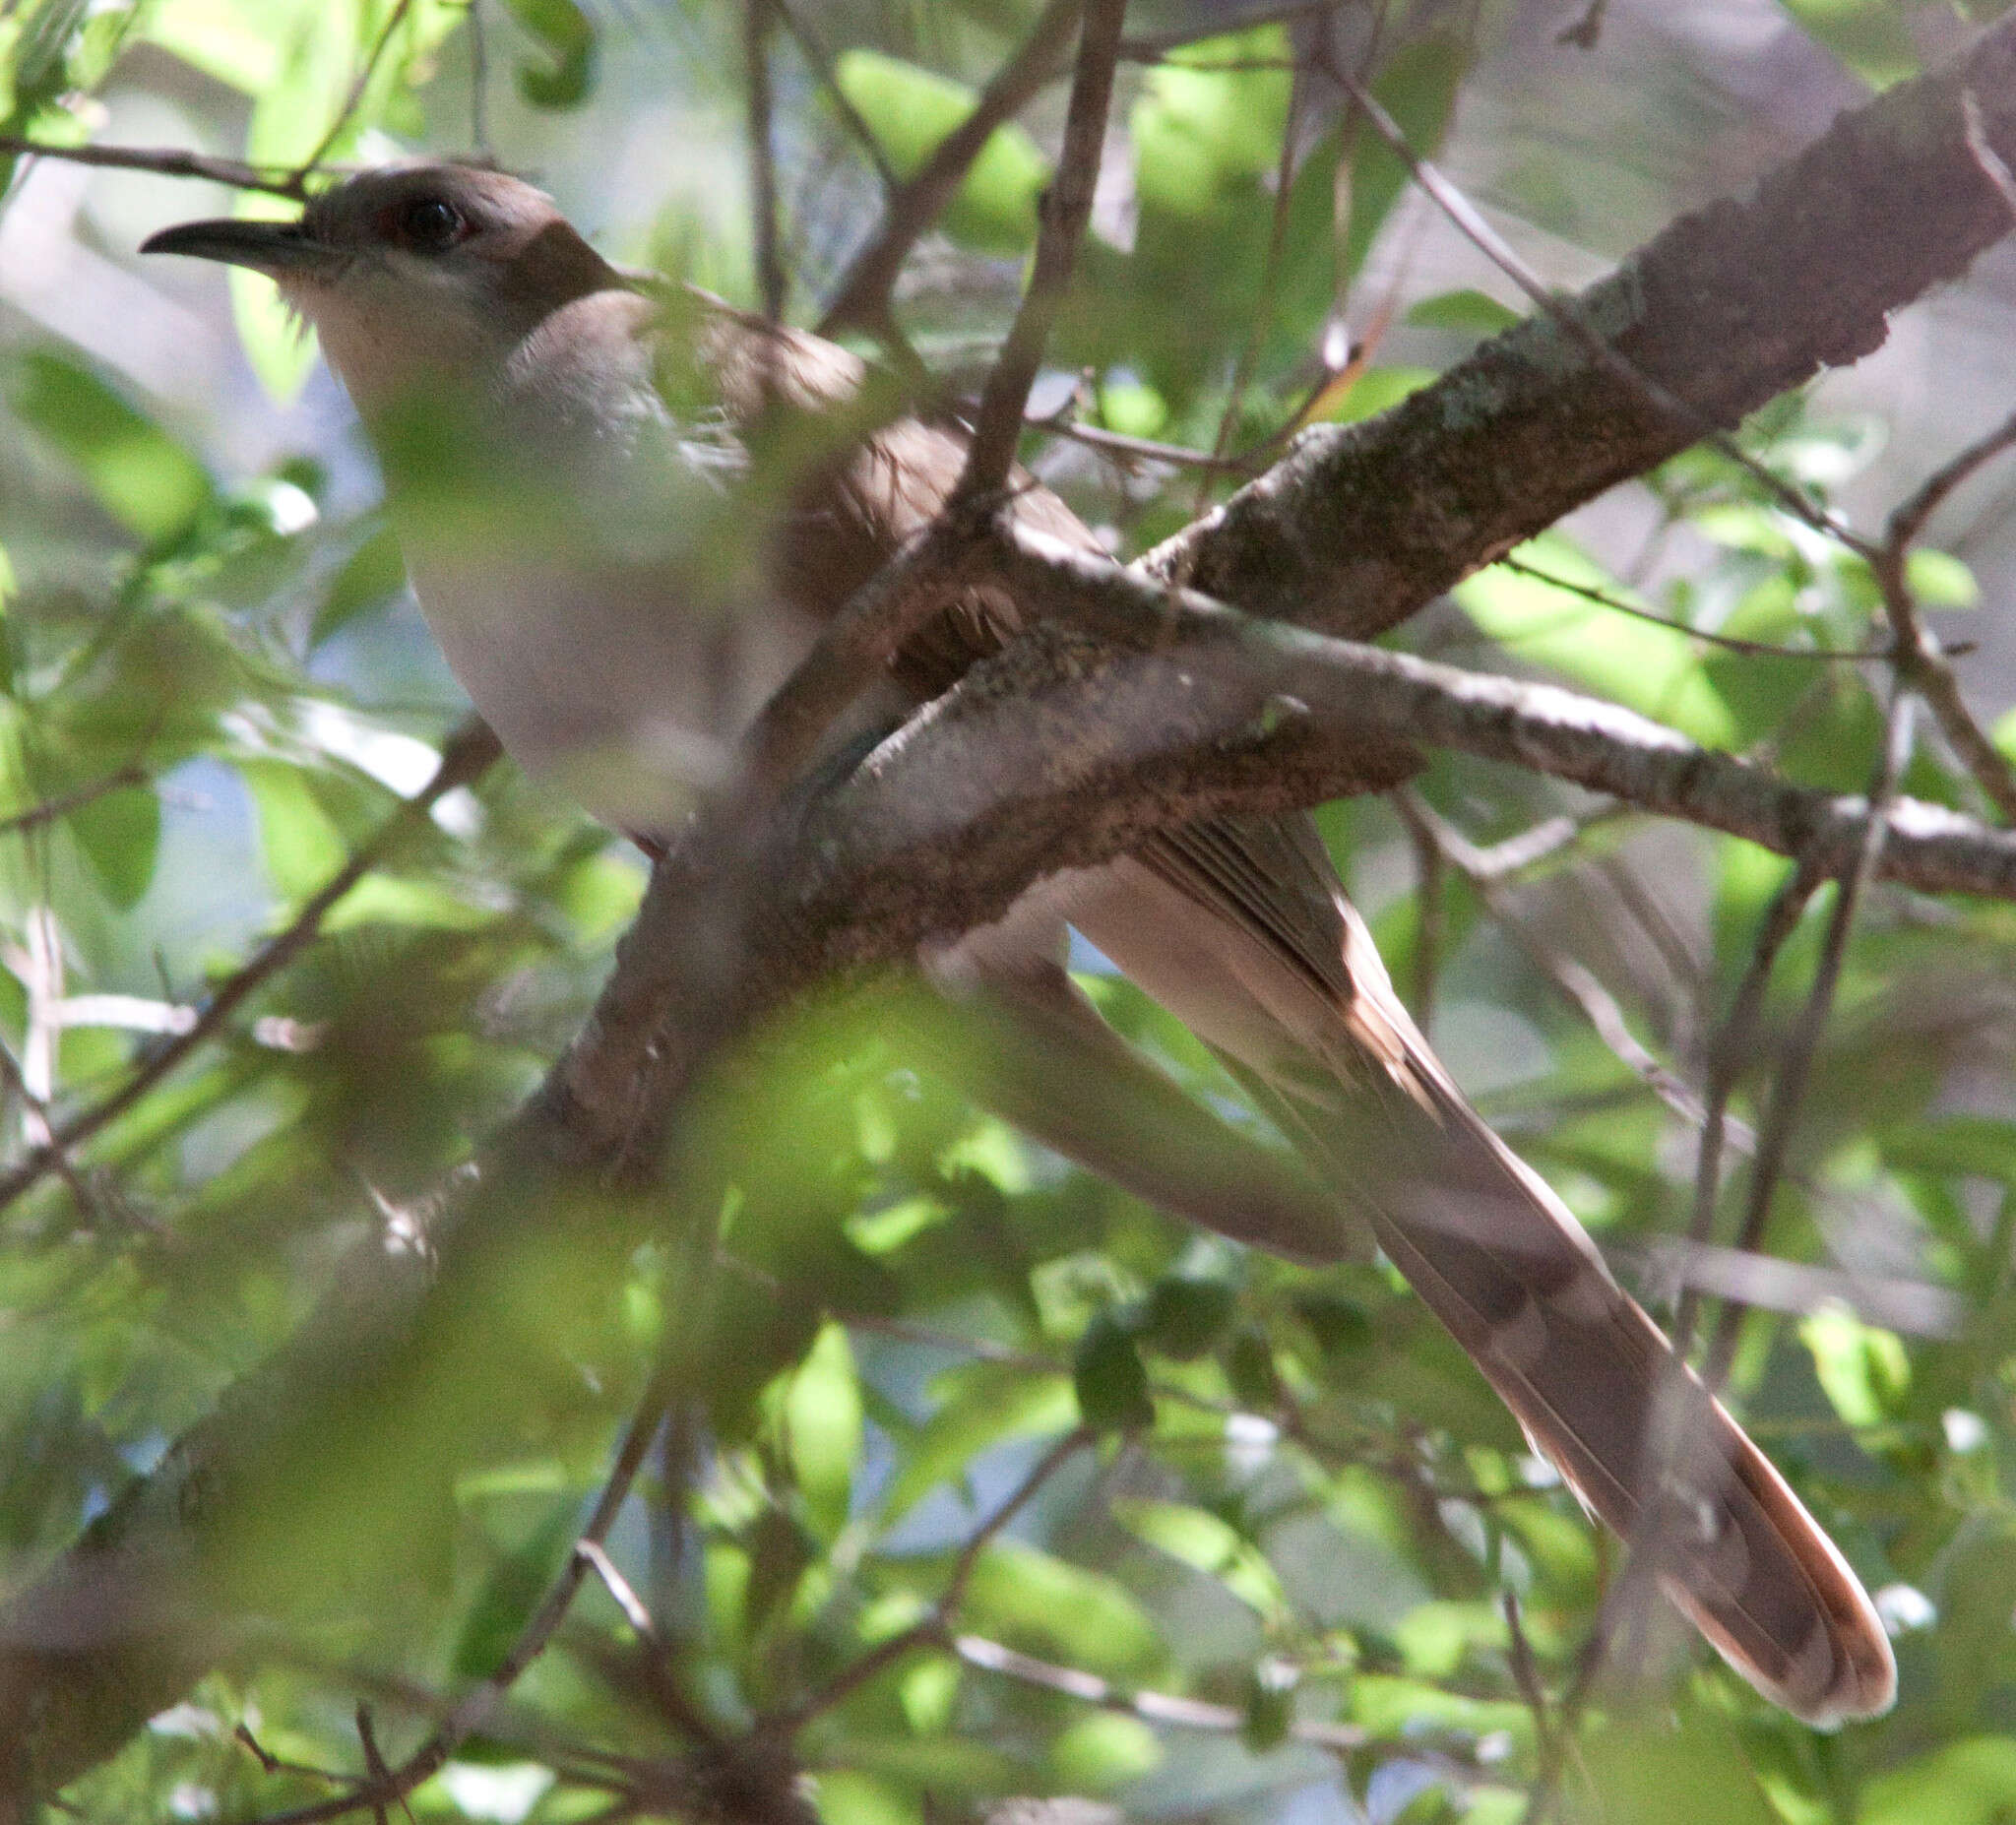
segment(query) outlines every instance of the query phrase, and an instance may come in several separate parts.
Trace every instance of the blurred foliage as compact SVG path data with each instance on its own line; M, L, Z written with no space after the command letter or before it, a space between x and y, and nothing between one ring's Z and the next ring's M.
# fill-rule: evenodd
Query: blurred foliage
M722 1260L703 1286L682 1273L669 1209L558 1213L484 1280L481 1374L438 1352L464 1425L377 1462L327 1436L329 1499L242 1542L288 1619L284 1651L215 1675L73 1794L91 1818L235 1817L326 1795L323 1780L264 1769L233 1731L297 1769L356 1769L358 1691L395 1758L426 1724L401 1693L447 1690L497 1666L565 1559L617 1431L668 1339L697 1353L705 1393L620 1516L609 1550L654 1612L686 1705L722 1731L788 1715L831 1825L919 1825L1015 1795L1099 1794L1141 1812L1244 1820L1319 1795L1325 1819L1517 1819L1545 1734L1519 1668L1562 1690L1616 1561L1458 1352L1382 1264L1310 1272L1199 1236L1017 1140L917 1061L899 1009L863 991L759 1036L695 1121L680 1212L718 1226ZM11 1154L128 1084L425 780L456 707L417 636L393 546L339 434L296 412L267 460L225 461L224 402L164 404L50 326L0 332L0 998ZM584 1016L645 879L637 855L502 767L393 847L218 1033L0 1216L0 1579L22 1583L302 1321L348 1244L440 1179L516 1105ZM1564 1794L1577 1818L1985 1823L2016 1809L2016 1285L2015 919L2008 909L1878 892L1858 929L1768 1241L1785 1256L1936 1290L1951 1321L1902 1333L1843 1304L1746 1322L1733 1396L1896 1624L1904 1697L1890 1719L1825 1739L1774 1712L1677 1632L1632 1691L1601 1690ZM1351 420L1381 410L1516 314L1474 286L1363 296L1370 254L1395 232L1405 171L1332 90L1293 70L1306 26L1259 23L1126 67L1097 227L1055 354L1086 423L1184 444L1262 449L1301 414ZM1393 809L1356 801L1322 814L1393 971L1491 1117L1584 1216L1629 1278L1687 1218L1692 1136L1535 967L1534 941L1585 962L1646 1042L1694 1082L1787 865L1731 840L1602 817L1508 886L1521 936L1448 871L1424 900ZM1871 642L1875 582L1722 455L1691 452L1634 490L1652 536L1627 573L1561 531L1472 579L1405 637L1477 663L1559 678L1832 790L1863 787L1880 724L1864 673L1813 656ZM0 9L0 129L73 144L109 92L167 95L224 151L280 165L471 147L471 20L452 0L33 0ZM412 1797L414 1817L571 1820L602 1805L603 1752L668 1754L631 1629L593 1583L503 1719ZM487 78L530 165L614 84L678 104L696 167L739 134L740 26L730 8L667 7L676 59L615 7L515 0L483 12ZM808 7L838 87L899 175L916 168L1033 21L1029 0ZM1052 102L993 136L900 302L921 348L957 366L1006 321L1055 142ZM813 63L778 39L788 240L811 297L874 213L874 177ZM1436 147L1488 41L1471 8L1417 0L1361 44L1372 87L1423 150ZM1196 511L1195 476L1052 441L1030 454L1092 520L1137 547ZM1763 466L1826 499L1870 460L1881 430L1787 399L1743 431ZM1590 808L1544 783L1442 756L1418 789L1480 845ZM1914 69L1921 10L1872 0L1788 0L1788 13L1867 83ZM1220 1109L1236 1096L1195 1039L1096 967L1085 981L1113 1022ZM1734 1110L1753 1122L1818 955L1825 895L1789 943ZM311 359L260 281L233 282L238 336L264 387L291 398ZM692 204L652 230L696 276L751 270L744 212ZM1907 788L1972 810L1980 794L1927 737ZM1968 570L1928 549L1911 575L1928 607L1972 606ZM1616 611L1589 595L1782 651L1738 654ZM359 1549L380 1520L401 1530L396 1561ZM1044 1464L1006 1527L974 1535ZM1188 1700L1187 1726L1137 1693Z

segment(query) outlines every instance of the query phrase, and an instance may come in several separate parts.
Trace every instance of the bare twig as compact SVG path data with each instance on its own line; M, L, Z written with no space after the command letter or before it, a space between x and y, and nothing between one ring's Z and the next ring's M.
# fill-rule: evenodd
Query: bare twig
M1018 1485L964 1542L942 1593L925 1617L882 1641L847 1667L795 1709L758 1728L787 1738L815 1718L827 1712L905 1656L925 1645L950 1646L950 1629L982 1554L997 1536L1070 1459L1094 1441L1097 1433L1083 1424L1064 1434L1042 1455Z
M876 170L886 197L897 189L900 182L876 135L842 88L836 76L834 57L817 31L789 0L768 0L774 14L795 41L803 58L811 67L840 119Z
M1029 428L1064 438L1118 457L1226 473L1252 474L1259 465L1243 455L1218 455L1108 430L1103 427L1085 425L1060 413L1042 417L1031 416L1026 420Z
M1891 656L1888 648L1838 650L1800 649L1726 635L1677 622L1602 590L1566 579L1520 559L1508 556L1497 559L1495 567L1568 593L1591 602L1705 644L1747 656L1814 661L1858 661L1887 659Z
M984 89L970 116L935 148L923 165L889 198L879 229L850 264L817 328L825 336L850 327L878 333L887 325L892 288L911 250L943 211L996 128L1016 114L1056 74L1082 0L1049 0L1024 42Z
M0 819L0 837L21 834L64 817L115 791L150 784L150 775L136 763L66 792L55 795L25 810Z
M1417 875L1417 912L1412 1003L1413 1016L1425 1033L1431 1023L1440 952L1446 924L1445 853L1433 831L1414 811L1426 808L1415 793L1395 794L1415 852Z
M764 314L770 322L782 321L788 283L779 244L777 180L772 89L768 55L772 0L744 0L744 43L753 238Z
M1936 634L1922 621L1908 574L1912 545L1938 507L1978 470L2016 444L2016 413L1999 426L1973 444L1928 477L1890 517L1885 538L1870 560L1894 638L1891 657L1899 674L1925 700L1955 755L2006 820L2016 823L2016 773L1967 707L1953 669Z
M1040 1660L986 1638L958 1633L948 1642L952 1651L969 1666L1107 1709L1127 1713L1150 1723L1224 1733L1237 1733L1247 1726L1246 1714L1232 1707L1141 1688L1122 1688L1095 1674ZM1291 1739L1337 1751L1353 1751L1366 1746L1372 1738L1358 1726L1294 1719L1289 1722L1286 1733Z
M1328 58L1326 70L1349 92L1420 187L1465 237L1504 272L1559 330L1580 346L1603 368L1623 382L1661 413L1679 424L1740 468L1793 515L1866 559L1871 548L1831 513L1768 470L1692 404L1677 395L1620 352L1585 316L1538 276L1439 168L1415 151L1402 128L1363 85Z
M1608 0L1590 0L1580 17L1556 33L1556 43L1589 51L1597 49L1607 11Z
M1028 396L1068 286L1079 244L1089 220L1102 158L1119 37L1127 0L1086 0L1060 163L1040 207L1039 234L1030 281L1014 321L988 374L970 442L965 469L953 497L955 504L994 495L1006 483L1021 432Z
M690 1738L699 1743L719 1746L720 1738L707 1718L693 1704L677 1684L666 1641L643 1600L621 1573L599 1541L584 1538L576 1542L574 1551L594 1571L638 1638L646 1685L662 1713Z
M1417 792L1404 788L1393 800L1409 827L1435 856L1452 862L1465 876L1490 915L1514 940L1540 972L1581 1013L1610 1052L1688 1124L1698 1127L1705 1121L1704 1100L1636 1038L1615 998L1584 964L1549 944L1515 912L1498 883L1469 870L1464 853L1471 847Z
M668 1368L660 1370L642 1397L616 1453L612 1467L573 1554L494 1672L455 1703L426 1740L395 1770L378 1769L348 1794L269 1817L262 1825L320 1825L365 1808L376 1810L405 1797L443 1767L459 1745L484 1725L521 1674L544 1649L563 1620L594 1560L581 1547L602 1545L627 1495L666 1411L674 1376Z
M1993 186L2010 212L2012 219L2016 219L2016 176L1989 141L1979 97L1972 88L1964 89L1960 98L1964 132L1970 154L1978 167Z
M1818 1044L1828 1019L1860 901L1876 877L1889 831L1897 785L1909 758L1913 732L1911 700L1900 680L1893 690L1877 769L1869 796L1870 810L1853 869L1842 878L1811 988L1784 1053L1762 1122L1740 1228L1734 1246L1752 1252L1761 1241ZM1742 1308L1734 1303L1725 1305L1702 1373L1711 1393L1720 1388L1733 1357Z
M1297 67L1292 79L1289 103L1277 164L1269 235L1253 318L1237 357L1211 450L1213 460L1224 460L1229 449L1260 346L1272 319L1292 202L1296 147L1305 93L1303 74ZM1210 474L1200 476L1194 511L1201 514L1210 502Z
M384 27L359 70L344 102L322 138L311 153L292 173L293 181L305 191L306 181L316 172L360 106L371 82L390 47L394 36L409 16L412 0L396 0Z
M467 0L466 22L470 44L471 123L472 150L477 159L487 163L492 159L488 107L488 46L482 0Z
M330 881L304 904L292 920L219 987L194 1023L154 1052L116 1091L60 1124L44 1147L35 1148L0 1176L0 1210L13 1202L58 1164L60 1157L89 1141L135 1104L204 1043L219 1034L255 990L293 960L314 940L326 915L452 790L479 777L501 750L487 726L473 720L460 726L443 748L440 764L427 786L391 815Z
M169 148L127 148L85 145L70 147L53 146L17 135L0 135L0 157L33 157L103 168L130 169L161 175L201 179L233 188L256 191L295 201L303 201L307 193L301 176L283 167L209 157Z

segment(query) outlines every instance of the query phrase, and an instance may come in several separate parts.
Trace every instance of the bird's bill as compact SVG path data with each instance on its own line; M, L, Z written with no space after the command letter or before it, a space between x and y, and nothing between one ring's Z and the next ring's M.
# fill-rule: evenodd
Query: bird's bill
M180 254L248 268L275 277L327 271L336 261L336 250L312 237L301 222L249 220L211 220L185 223L159 231L142 243L141 252L148 254Z

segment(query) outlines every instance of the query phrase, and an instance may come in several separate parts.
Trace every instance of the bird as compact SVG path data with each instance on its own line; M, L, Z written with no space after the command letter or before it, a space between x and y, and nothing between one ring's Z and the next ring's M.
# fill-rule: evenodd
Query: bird
M878 407L871 369L836 344L609 264L537 188L485 166L414 161L359 172L315 196L295 220L205 220L156 232L143 247L263 272L317 336L379 456L390 515L419 605L450 665L512 757L609 825L656 847L731 765L736 736L853 591L946 507L963 471L967 436L954 415ZM1381 1249L1478 1367L1588 1511L1656 1554L1658 1585L1738 1673L1775 1704L1820 1729L1882 1714L1896 1696L1895 1662L1878 1612L1840 1549L1606 1266L1560 1197L1474 1111L1405 1008L1307 814L1213 817L1160 832L1123 856L1039 881L995 923L934 947L924 963L944 994L972 997L1056 1069L1025 1068L1009 1100L1039 1135L1185 1217L1280 1254L1321 1262ZM1187 1134L1207 1113L1099 1019L1063 967L1073 928L1216 1052L1307 1165L1303 1174L1218 1169ZM884 717L927 701L1017 635L1023 615L999 589L959 587L870 691ZM1091 553L1103 548L1059 497L1019 474L1010 509L1021 526ZM1102 1142L1083 1111L1107 1083L1163 1145Z

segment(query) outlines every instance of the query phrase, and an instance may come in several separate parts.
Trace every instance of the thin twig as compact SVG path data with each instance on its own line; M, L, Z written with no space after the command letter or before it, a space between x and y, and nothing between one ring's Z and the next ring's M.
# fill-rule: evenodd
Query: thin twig
M780 251L773 99L768 55L771 15L770 0L744 0L744 41L753 239L764 316L773 323L782 321L788 283Z
M466 22L470 43L471 128L473 154L484 164L492 161L488 109L488 67L487 40L481 0L466 0Z
M1598 46L1607 11L1608 0L1589 0L1587 7L1580 17L1558 32L1555 39L1556 44L1575 47L1586 51L1594 51Z
M1426 808L1415 793L1395 794L1415 852L1417 875L1417 909L1412 1004L1413 1017L1425 1033L1432 1018L1439 955L1446 928L1445 854L1432 829L1413 811Z
M1212 472L1251 475L1260 466L1244 455L1217 455L1179 445L1171 445L1078 422L1060 413L1027 417L1027 427L1064 438L1115 456Z
M1938 507L1978 470L2016 444L2016 413L1961 453L1926 479L1890 517L1884 540L1871 561L1895 642L1891 657L1900 673L1926 702L1955 755L2006 820L2016 824L2016 772L1967 707L1948 657L1935 632L1923 622L1908 576L1911 547Z
M838 80L833 55L812 26L788 0L768 0L774 14L796 43L841 120L875 168L886 198L898 188L900 181L872 128L845 93Z
M574 1551L594 1571L638 1638L646 1683L652 1696L667 1719L695 1741L719 1747L720 1737L710 1722L691 1702L677 1684L667 1644L644 1601L620 1572L599 1541L583 1538L575 1542Z
M968 1634L953 1635L948 1646L966 1665L1106 1709L1131 1714L1146 1722L1223 1733L1237 1733L1247 1726L1247 1713L1232 1707L1141 1688L1122 1688L1095 1674L1040 1660L992 1640ZM1372 1739L1367 1731L1354 1725L1292 1719L1285 1730L1288 1738L1331 1750L1347 1752L1364 1748Z
M1497 559L1495 566L1666 630L1744 656L1815 661L1867 661L1891 658L1890 648L1870 648L1842 650L1800 649L1750 640L1693 627L1673 620L1595 587L1563 578L1526 561L1508 556Z
M2012 216L2016 220L2016 174L1994 149L1988 138L1978 95L1972 88L1963 89L1961 96L1963 127L1967 145L1977 166L1994 187Z
M1402 818L1433 854L1452 863L1465 876L1493 919L1508 933L1533 964L1583 1016L1610 1052L1688 1124L1699 1128L1705 1120L1704 1100L1635 1038L1615 998L1584 964L1551 946L1513 911L1498 883L1470 872L1463 852L1470 846L1411 787L1392 795Z
M342 106L326 132L311 153L292 173L294 182L305 190L306 180L316 172L362 103L366 92L391 44L393 37L410 13L412 0L396 0L384 27L355 78Z
M1913 730L1911 699L1900 678L1892 692L1875 779L1869 794L1870 812L1853 870L1842 879L1809 995L1788 1041L1760 1129L1742 1224L1733 1246L1742 1251L1754 1251L1760 1243L1822 1033L1828 1021L1859 904L1878 873L1899 780L1909 760ZM1724 1305L1702 1374L1712 1393L1726 1380L1734 1352L1743 1307L1733 1302Z
M0 1079L21 1101L23 1107L22 1134L32 1147L49 1149L54 1169L71 1193L81 1219L93 1228L101 1231L107 1227L98 1201L67 1150L56 1142L47 1103L32 1090L10 1048L0 1043Z
M52 146L21 136L0 134L0 156L43 157L95 167L138 170L160 175L200 179L234 188L256 191L295 201L305 200L306 192L301 176L279 165L260 165L165 148L132 148L86 145L67 147Z
M1098 1434L1083 1424L1064 1434L1046 1451L1016 1487L965 1542L942 1593L926 1616L880 1643L844 1668L798 1707L759 1727L786 1738L840 1703L892 1665L919 1647L950 1644L950 1630L980 1558L987 1546L1067 1461L1094 1441Z
M61 1155L84 1144L128 1110L198 1048L220 1033L252 992L297 957L315 938L326 915L452 790L480 777L501 750L485 724L472 719L450 736L433 777L417 795L405 801L301 909L287 925L220 985L195 1022L157 1050L115 1092L61 1124L46 1146L35 1149L0 1176L0 1209L7 1208L56 1165Z
M1119 36L1127 0L1086 0L1059 167L1040 206L1040 227L1031 277L1013 323L987 376L961 478L952 497L955 505L993 496L1006 484L1021 433L1028 397L1070 281L1078 247L1089 221L1102 159Z
M1291 82L1290 96L1275 175L1275 188L1268 240L1253 318L1238 353L1211 452L1213 460L1223 460L1228 452L1262 340L1272 319L1291 211L1296 148L1306 88L1302 70L1296 68ZM1210 474L1201 475L1193 511L1202 514L1210 502Z
M518 1678L545 1648L566 1614L593 1562L579 1547L603 1544L667 1410L674 1374L667 1365L654 1377L634 1413L598 1500L569 1559L495 1671L456 1702L426 1740L395 1770L375 1775L348 1794L269 1817L261 1825L320 1825L365 1808L378 1809L407 1795L440 1770L464 1741L482 1728Z
M980 94L972 113L935 148L922 166L888 198L880 225L871 239L850 262L818 325L819 334L830 336L847 327L880 333L888 323L890 298L897 279L912 248L942 213L996 129L1017 113L1056 74L1082 0L1049 0L1026 39Z
M0 837L16 835L61 818L117 790L146 786L151 782L148 773L137 765L129 765L99 779L42 801L23 811L0 819Z

